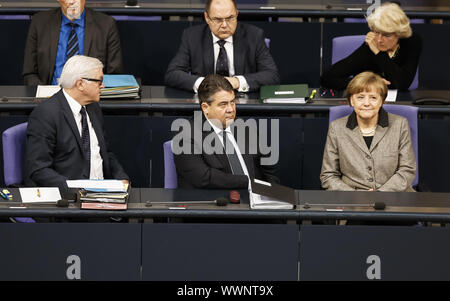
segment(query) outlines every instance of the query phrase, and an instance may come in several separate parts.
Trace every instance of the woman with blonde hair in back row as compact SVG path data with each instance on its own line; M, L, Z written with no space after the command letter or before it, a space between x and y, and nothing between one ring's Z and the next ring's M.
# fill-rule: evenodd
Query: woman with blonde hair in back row
M412 31L409 19L399 5L392 3L385 3L374 10L372 14L367 17L368 25L370 29L366 36L364 43L349 56L331 66L329 70L322 75L321 80L321 84L323 87L341 90L345 89L353 76L365 71L371 71L381 76L390 89L407 90L413 81L416 73L419 60L422 49L422 39L418 34Z

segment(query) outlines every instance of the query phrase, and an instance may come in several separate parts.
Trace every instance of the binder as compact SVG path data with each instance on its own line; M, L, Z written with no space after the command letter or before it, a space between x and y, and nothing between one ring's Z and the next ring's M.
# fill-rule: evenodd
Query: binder
M281 185L274 183L269 183L256 179L252 179L251 185L252 191L250 195L250 203L251 209L295 209L297 203L296 198L295 190L289 187Z
M104 74L103 80L105 87L101 90L100 99L109 99L132 98L139 98L139 85L133 75L119 74Z

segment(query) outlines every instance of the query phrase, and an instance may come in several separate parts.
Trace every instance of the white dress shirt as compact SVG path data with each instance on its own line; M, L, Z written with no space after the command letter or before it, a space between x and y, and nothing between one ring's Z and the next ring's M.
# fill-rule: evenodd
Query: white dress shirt
M89 114L86 110L87 121L89 130L90 142L90 150L91 154L90 163L90 179L103 179L103 162L102 158L100 154L100 148L96 134L89 117ZM68 94L67 94L63 88L63 92L74 116L77 127L79 131L81 138L82 132L82 128L81 121L82 117L80 111L82 107L79 103Z
M224 130L216 126L208 119L207 119L209 123L214 131L218 136L223 147L223 142L224 144L222 137L223 137L222 132L224 131L228 136L228 138L233 145L234 148L237 155L242 168L244 172L247 176L249 180L249 184L248 189L251 190L251 183L249 173L244 160L243 159L241 152L232 132L231 133L230 127L228 127Z
M244 76L240 75L235 75L234 62L233 35L224 40L227 43L223 44L227 54L229 75L231 77L235 76L239 80L240 84L238 91L241 92L249 92L249 86ZM216 65L218 56L220 51L220 47L218 43L217 43L220 39L211 33L213 38L214 60L214 70L216 70ZM199 77L194 84L193 88L195 93L197 93L199 85L200 85L204 78L205 77Z

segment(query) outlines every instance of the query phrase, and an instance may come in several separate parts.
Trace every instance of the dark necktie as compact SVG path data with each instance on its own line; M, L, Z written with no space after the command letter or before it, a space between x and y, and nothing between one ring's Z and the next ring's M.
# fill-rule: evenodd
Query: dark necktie
M217 74L228 77L229 76L228 61L226 50L223 45L227 42L224 40L220 40L217 42L220 47L220 49L216 64L216 74Z
M242 167L235 149L232 143L228 137L228 135L226 131L222 131L224 147L226 153L232 170L233 175L245 175L245 174Z
M66 50L67 58L68 59L72 57L73 55L78 54L79 49L78 40L78 38L75 29L77 25L76 23L72 23L72 22L68 24L71 26L71 31L69 36Z
M87 120L87 115L85 107L82 107L80 111L81 116L82 116L81 120L82 132L81 138L82 142L82 147L84 152L86 156L86 162L88 169L88 179L90 175L90 159L91 155L90 148L90 138L88 125Z

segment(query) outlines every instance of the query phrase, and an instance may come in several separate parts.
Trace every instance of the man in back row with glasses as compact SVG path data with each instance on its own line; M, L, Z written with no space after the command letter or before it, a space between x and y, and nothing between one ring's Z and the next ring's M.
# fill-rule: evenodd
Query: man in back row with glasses
M264 31L252 25L237 22L238 11L234 0L207 0L204 17L207 24L189 27L183 32L180 47L177 53L170 63L165 76L165 85L197 93L198 88L206 75L211 74L218 74L224 76L232 85L234 89L240 92L258 91L260 86L279 84L280 78L277 67L266 45Z

